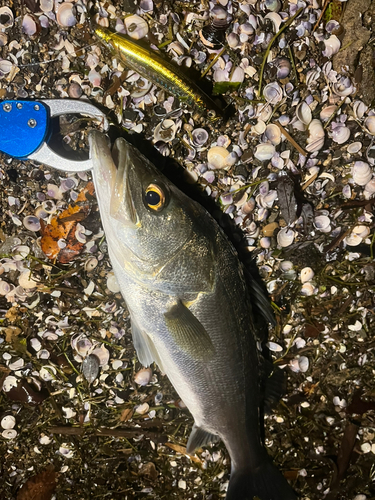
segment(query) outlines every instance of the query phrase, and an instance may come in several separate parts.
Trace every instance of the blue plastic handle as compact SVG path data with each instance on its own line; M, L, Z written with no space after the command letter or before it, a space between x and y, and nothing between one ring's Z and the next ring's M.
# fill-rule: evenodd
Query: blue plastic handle
M49 130L50 113L48 107L39 101L31 101L9 100L0 102L0 150L10 156L21 159L27 157L37 150L42 144L46 140Z

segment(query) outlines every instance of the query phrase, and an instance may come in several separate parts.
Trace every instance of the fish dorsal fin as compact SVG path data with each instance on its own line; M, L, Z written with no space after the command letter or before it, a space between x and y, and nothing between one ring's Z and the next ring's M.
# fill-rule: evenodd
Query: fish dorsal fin
M186 448L187 454L193 454L196 449L211 443L216 442L220 440L219 436L208 432L199 427L194 423Z
M158 365L160 370L165 373L165 371L163 368L161 360L153 341L147 334L139 328L136 322L131 319L131 327L134 346L139 360L142 365L146 367L151 365L154 361Z
M194 359L198 361L205 361L212 357L215 350L209 335L204 327L189 309L180 300L177 304L173 305L171 309L164 315L167 327L173 338L180 349L191 356Z

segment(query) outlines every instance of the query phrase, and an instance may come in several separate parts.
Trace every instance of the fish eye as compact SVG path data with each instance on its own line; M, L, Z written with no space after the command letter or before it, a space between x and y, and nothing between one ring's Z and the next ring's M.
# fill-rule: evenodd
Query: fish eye
M153 183L146 188L145 193L145 202L147 207L154 211L159 212L164 208L166 201L166 196L164 190L159 186Z
M208 113L208 118L211 119L215 119L216 117L216 112L213 110L209 110Z

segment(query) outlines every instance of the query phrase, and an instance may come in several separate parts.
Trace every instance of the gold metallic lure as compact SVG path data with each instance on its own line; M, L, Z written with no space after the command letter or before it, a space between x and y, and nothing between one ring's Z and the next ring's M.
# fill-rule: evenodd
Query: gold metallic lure
M117 33L105 28L95 28L95 33L104 43L111 50L119 53L121 58L125 65L156 85L162 88L182 101L195 108L201 113L207 115L209 119L215 121L222 117L223 112L208 95L203 92L196 84L182 73L180 69L162 57L155 51L147 49L122 34Z

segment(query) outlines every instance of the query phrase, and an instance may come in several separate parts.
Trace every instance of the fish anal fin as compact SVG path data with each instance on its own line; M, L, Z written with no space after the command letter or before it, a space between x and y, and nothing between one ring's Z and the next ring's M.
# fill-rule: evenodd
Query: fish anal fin
M214 442L218 442L221 438L217 435L213 434L206 431L194 424L186 448L187 454L193 454L196 449L206 445Z
M286 379L285 374L283 370L276 366L269 360L263 359L262 363L264 395L264 413L269 414L279 401L286 393Z
M167 327L176 343L180 349L188 354L194 359L198 361L205 361L211 358L215 350L209 335L204 327L192 312L181 301L172 306L170 310L164 315Z

